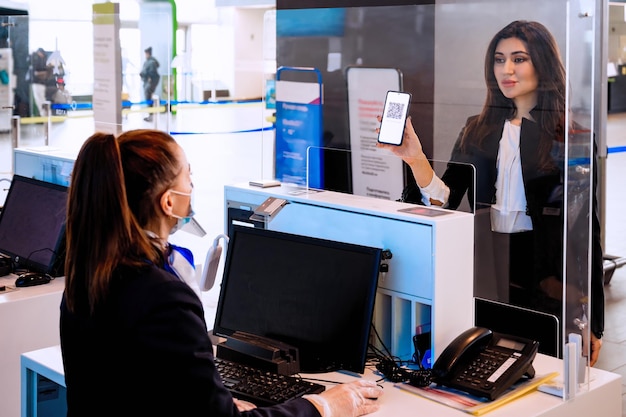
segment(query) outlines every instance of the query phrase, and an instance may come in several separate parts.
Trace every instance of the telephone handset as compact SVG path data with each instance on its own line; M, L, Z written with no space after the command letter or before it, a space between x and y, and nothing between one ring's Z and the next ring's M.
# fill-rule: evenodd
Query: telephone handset
M462 333L450 343L437 359L432 368L434 382L438 384L461 390L473 395L494 400L504 392L522 377L533 378L535 373L532 364L538 350L539 343L525 338L497 333L482 327L473 327Z

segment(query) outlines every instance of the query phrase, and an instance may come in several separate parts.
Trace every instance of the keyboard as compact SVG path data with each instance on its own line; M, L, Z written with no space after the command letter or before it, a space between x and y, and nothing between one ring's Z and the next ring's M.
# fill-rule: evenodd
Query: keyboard
M278 404L308 394L316 394L325 391L325 386L304 380L297 377L287 376L272 372L258 369L220 358L214 358L215 364L225 386L235 398L251 402L258 406L266 406Z

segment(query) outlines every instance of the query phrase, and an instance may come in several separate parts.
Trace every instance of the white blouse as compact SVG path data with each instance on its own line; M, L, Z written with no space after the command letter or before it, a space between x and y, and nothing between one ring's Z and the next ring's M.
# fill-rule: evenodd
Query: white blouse
M502 137L499 143L497 162L496 195L496 203L491 206L491 226L493 231L504 233L513 233L532 230L532 221L526 213L526 200L522 173L520 153L520 141L521 127L506 121L504 127ZM450 192L449 188L437 175L433 175L431 182L425 187L420 187L423 203L430 206L430 199L441 201L446 207Z

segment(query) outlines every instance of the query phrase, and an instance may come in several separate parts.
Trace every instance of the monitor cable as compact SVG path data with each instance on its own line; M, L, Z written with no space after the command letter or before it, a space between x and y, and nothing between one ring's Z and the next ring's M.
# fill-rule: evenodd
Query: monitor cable
M56 262L58 256L57 252L50 248L40 248L42 249L33 250L26 258L23 262L18 258L17 258L15 263L13 272L19 275L23 273L30 272L30 270L28 267L31 258L34 254L45 251L49 251L52 252L53 258ZM49 274L51 279L54 279L56 274L54 273L57 271L43 271L47 274ZM21 268L16 265L24 263L25 267Z
M382 374L384 378L391 382L398 383L407 383L413 386L420 387L424 387L429 386L432 382L432 370L424 368L420 362L415 361L419 369L412 369L405 366L412 364L406 361L402 361L398 358L393 356L382 340L374 325L372 323L372 330L383 350L383 352L377 347L370 343L370 351L372 352L376 370ZM414 354L414 358L419 355Z

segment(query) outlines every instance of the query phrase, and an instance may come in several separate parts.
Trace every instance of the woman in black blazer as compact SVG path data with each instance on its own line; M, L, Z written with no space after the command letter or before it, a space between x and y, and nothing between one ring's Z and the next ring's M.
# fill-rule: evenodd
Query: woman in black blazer
M85 142L74 165L69 193L67 220L66 286L61 305L60 333L67 394L68 416L235 416L239 415L325 417L359 416L378 410L379 404L375 401L383 392L373 381L362 381L334 386L321 394L307 396L272 407L260 408L234 399L222 383L214 362L212 346L207 332L202 303L192 288L169 267L171 248L167 241L170 232L190 219L192 185L189 165L182 149L167 133L155 130L136 130L123 133L117 139L112 135L96 133Z
M591 134L572 122L566 125L566 76L555 39L541 23L529 21L514 21L497 33L489 44L485 57L486 101L481 113L468 119L453 148L450 164L441 178L437 177L424 153L411 121L407 121L402 146L395 146L378 143L378 147L387 149L403 159L411 169L415 180L403 193L403 201L439 205L456 210L466 192L476 214L476 239L489 239L490 244L477 240L475 261L478 268L483 267L485 247L489 247L488 262L507 266L491 268L501 277L493 281L505 285L492 291L496 299L561 315L562 308L563 244L564 213L568 210L568 256L568 282L577 281L582 291L568 291L568 309L574 316L565 318L569 329L575 319L590 320L591 353L589 357L591 365L595 364L599 354L604 326L603 260L595 195L596 175L584 176L586 165L572 169L565 162L566 131L570 149L580 146L594 149L590 152L595 157L595 145L589 145ZM591 251L591 312L586 291L588 261L576 258L587 253L587 212L577 209L585 204L589 207L589 195L593 196ZM564 207L564 181L566 168L569 175L569 207ZM475 278L477 289L484 278L479 272Z

